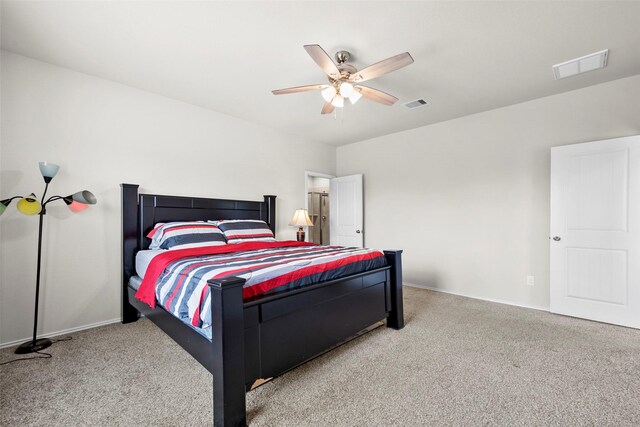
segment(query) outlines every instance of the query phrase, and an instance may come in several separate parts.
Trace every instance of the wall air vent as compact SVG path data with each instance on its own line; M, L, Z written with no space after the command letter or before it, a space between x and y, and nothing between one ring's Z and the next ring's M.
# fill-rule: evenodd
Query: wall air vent
M404 104L403 105L408 108L411 109L412 109L428 105L428 101L427 101L423 99L416 99L418 100L411 101Z
M553 65L554 78L557 80L606 67L608 58L608 49L606 49L601 51L568 61L559 64Z

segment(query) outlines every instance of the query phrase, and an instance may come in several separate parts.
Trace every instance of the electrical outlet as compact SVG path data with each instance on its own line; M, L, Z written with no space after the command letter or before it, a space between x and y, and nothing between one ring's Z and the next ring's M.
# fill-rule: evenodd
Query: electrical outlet
M533 286L535 285L535 281L534 276L527 276L526 280L526 284L529 286Z

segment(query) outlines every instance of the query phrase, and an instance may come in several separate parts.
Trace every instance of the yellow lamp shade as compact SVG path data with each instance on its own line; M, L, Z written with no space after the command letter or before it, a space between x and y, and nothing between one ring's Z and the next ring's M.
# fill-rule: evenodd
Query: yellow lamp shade
M27 215L35 215L41 212L42 207L40 203L36 198L35 194L32 194L19 200L17 204L17 208L22 214Z

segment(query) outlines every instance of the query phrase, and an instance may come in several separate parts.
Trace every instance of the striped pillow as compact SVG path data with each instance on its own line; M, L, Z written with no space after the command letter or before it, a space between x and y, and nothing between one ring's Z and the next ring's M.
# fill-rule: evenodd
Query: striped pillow
M154 228L147 236L152 239L149 249L181 249L208 246L216 246L226 244L226 240L224 235L220 229L214 225L201 221L195 222L181 222L159 223Z
M230 244L246 242L261 241L266 241L271 242L276 241L273 232L265 222L261 220L223 220L217 222L218 227L223 231L228 243Z

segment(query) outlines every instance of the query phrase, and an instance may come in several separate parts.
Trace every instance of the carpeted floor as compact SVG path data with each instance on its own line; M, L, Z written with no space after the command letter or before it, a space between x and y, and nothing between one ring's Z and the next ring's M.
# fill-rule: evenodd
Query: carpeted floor
M248 421L251 426L391 426L395 425L458 426L640 426L640 331L526 309L405 287L405 327L401 332L381 327L247 394ZM93 426L200 426L212 424L212 376L148 320L126 325L117 324L73 334L73 341L54 343L51 359L19 362L0 366L0 425ZM16 357L9 348L0 350L0 363Z

